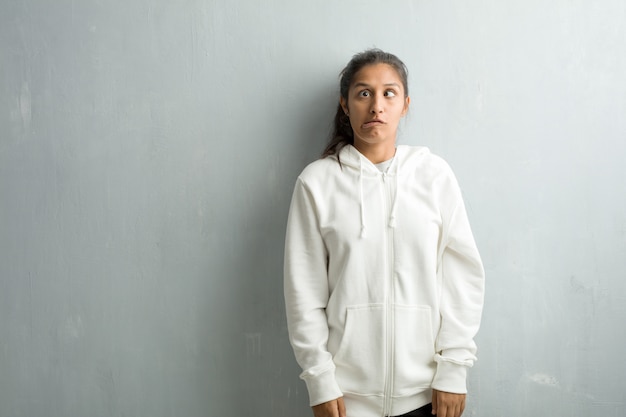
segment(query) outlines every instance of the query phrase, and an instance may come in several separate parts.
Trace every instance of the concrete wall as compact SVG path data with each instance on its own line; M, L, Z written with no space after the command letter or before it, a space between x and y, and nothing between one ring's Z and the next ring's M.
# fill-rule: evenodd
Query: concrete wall
M375 45L398 54L411 69L412 111L402 127L401 143L426 145L449 161L459 176L488 275L484 325L478 338L479 361L471 373L467 416L494 417L545 415L569 417L624 416L626 409L623 390L626 308L626 4L621 0L492 1L374 0L355 1L97 0L5 0L0 3L0 417L165 416L308 416L307 396L287 340L282 297L282 250L287 211L295 176L324 146L337 97L337 74L353 53Z

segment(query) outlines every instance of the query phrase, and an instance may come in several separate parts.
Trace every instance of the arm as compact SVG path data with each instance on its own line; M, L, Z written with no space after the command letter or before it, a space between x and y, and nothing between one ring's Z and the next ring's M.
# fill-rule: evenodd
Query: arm
M320 233L317 214L312 196L301 179L298 178L292 199L286 233L284 275L284 291L288 326L290 339L297 361L303 370L300 376L306 383L311 406L321 404L341 397L342 393L335 379L335 366L332 360L332 355L327 351L328 327L325 311L329 296L327 272L327 252Z
M440 249L440 275L442 288L440 305L441 325L436 341L436 352L437 372L431 386L436 390L449 393L466 394L466 379L467 369L472 366L475 360L476 346L473 339L479 328L482 312L484 293L484 270L470 227L460 190L452 172L448 169L442 192L443 239Z

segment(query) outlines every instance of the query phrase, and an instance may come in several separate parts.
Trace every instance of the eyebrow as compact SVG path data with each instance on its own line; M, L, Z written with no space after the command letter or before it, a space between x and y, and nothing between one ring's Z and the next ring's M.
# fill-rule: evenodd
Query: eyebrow
M371 88L371 86L369 84L361 82L358 82L353 85L353 88L360 87L362 87ZM386 87L393 87L400 88L400 85L396 83L387 83L383 85Z

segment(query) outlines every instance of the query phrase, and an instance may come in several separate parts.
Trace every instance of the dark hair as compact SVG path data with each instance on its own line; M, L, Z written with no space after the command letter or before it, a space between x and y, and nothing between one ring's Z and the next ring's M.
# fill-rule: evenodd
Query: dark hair
M347 103L349 89L357 72L368 65L381 64L386 64L392 67L397 73L403 83L405 97L408 97L408 71L404 63L396 56L378 49L370 49L354 55L347 65L340 73L340 95ZM322 154L322 158L332 155L338 154L341 149L346 145L354 143L353 131L348 117L339 102L334 119L332 134L328 143Z

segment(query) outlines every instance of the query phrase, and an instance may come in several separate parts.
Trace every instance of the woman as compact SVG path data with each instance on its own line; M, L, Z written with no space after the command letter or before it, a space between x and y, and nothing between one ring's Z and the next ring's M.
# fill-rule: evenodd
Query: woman
M397 56L375 49L356 54L341 73L340 94L333 135L321 159L310 164L297 179L288 220L285 255L285 298L290 339L307 388L315 417L423 416L460 417L465 404L467 368L474 364L476 348L473 339L478 329L483 305L484 271L470 228L459 188L452 172L446 163L423 147L396 146L397 125L409 109L407 70Z

